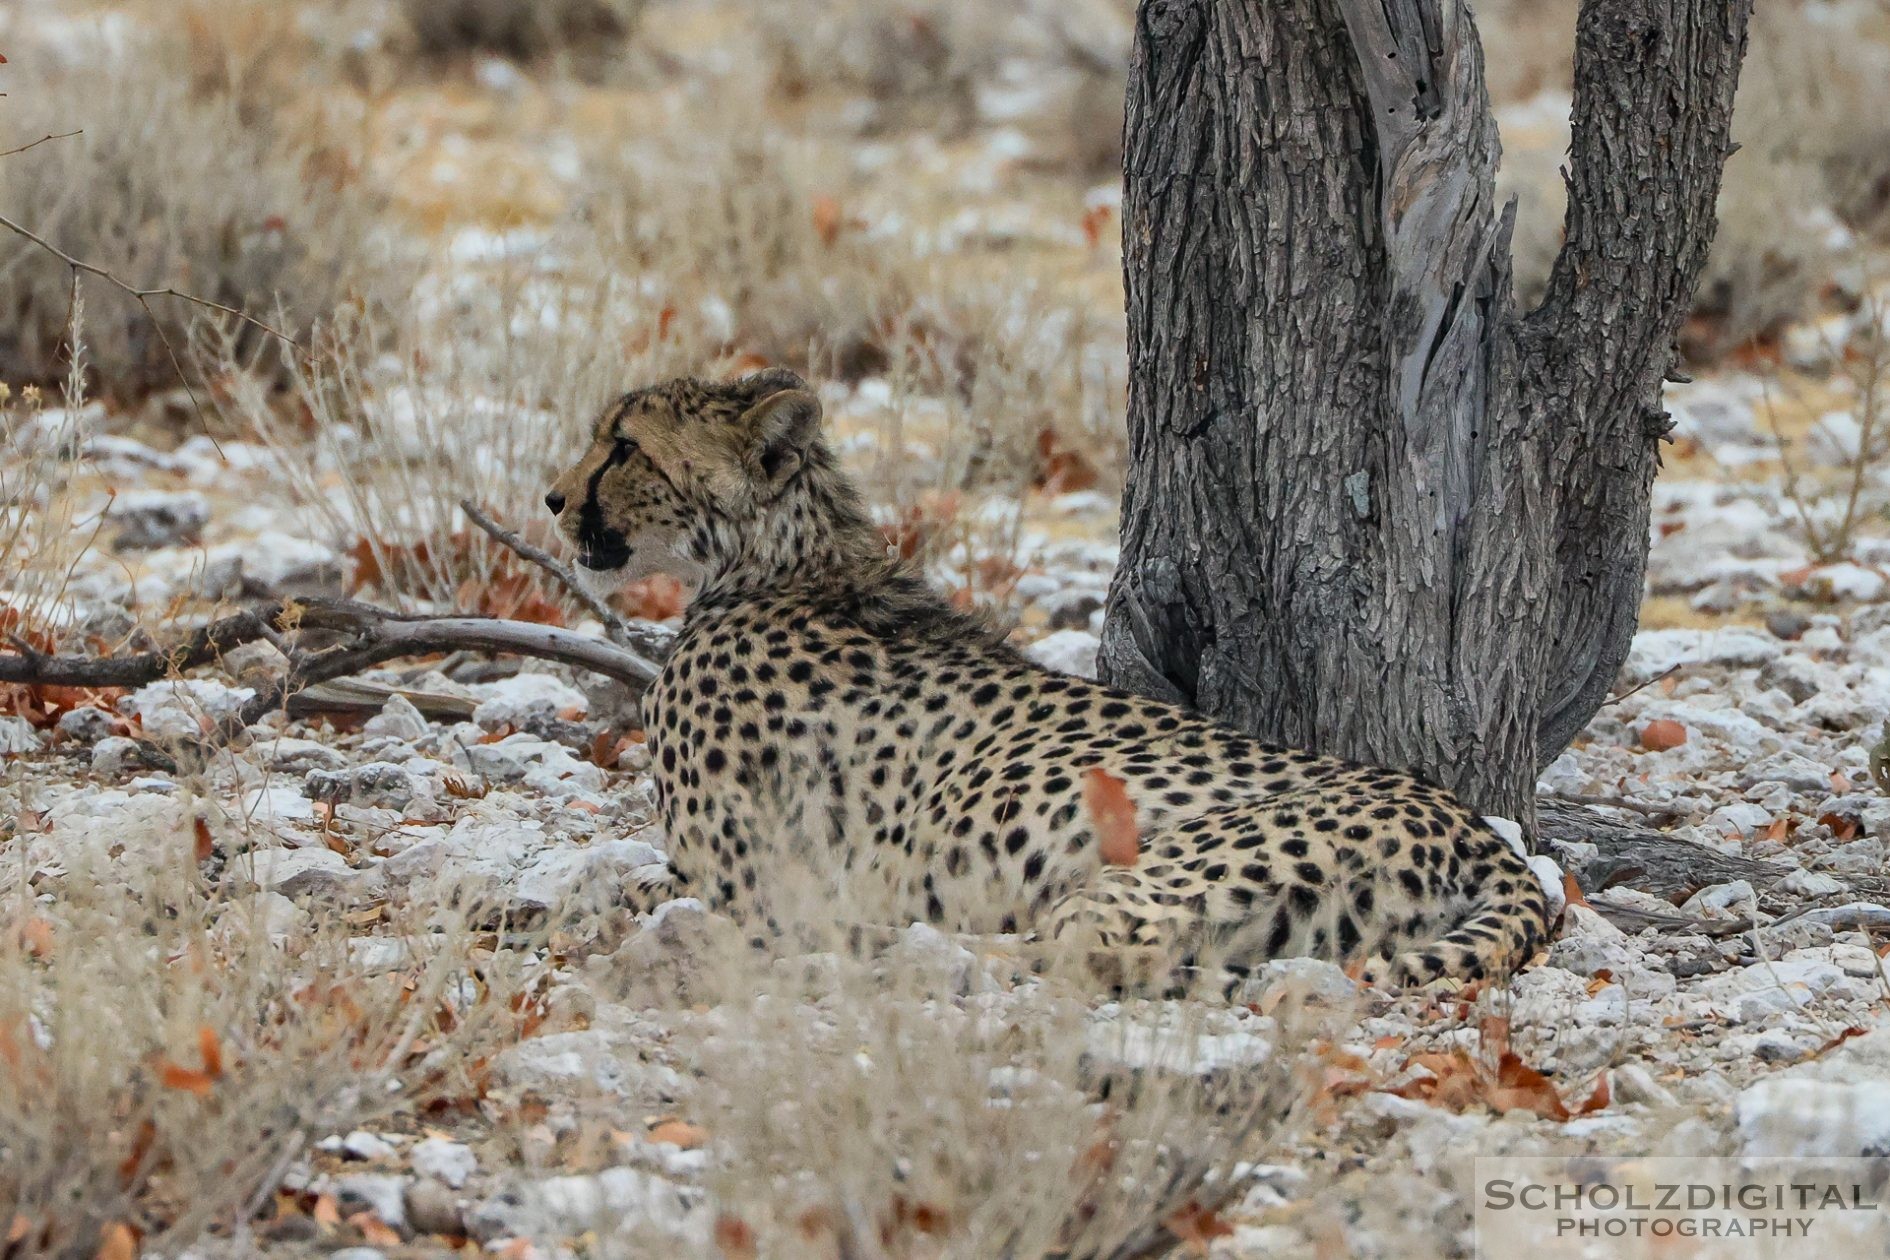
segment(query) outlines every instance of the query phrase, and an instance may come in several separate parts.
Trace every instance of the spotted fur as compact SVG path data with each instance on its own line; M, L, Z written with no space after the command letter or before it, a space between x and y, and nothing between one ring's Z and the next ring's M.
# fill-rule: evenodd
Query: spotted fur
M1505 975L1526 961L1546 936L1546 897L1522 858L1450 793L1409 774L1267 745L1188 710L1038 667L1013 650L987 620L953 609L885 545L820 432L818 400L794 374L772 370L723 384L683 379L628 393L602 413L585 454L546 497L583 565L624 578L669 571L698 585L673 651L644 708L674 876L664 895L692 895L747 921L769 920L770 859L785 843L840 873L874 873L887 890L891 922L921 919L960 932L1033 931L1042 939L1190 965L1208 959L1234 979L1270 957L1308 953L1341 960L1371 959L1370 971L1395 983ZM1142 846L1136 865L1104 865L1083 790L1092 769L1119 778L1134 805Z

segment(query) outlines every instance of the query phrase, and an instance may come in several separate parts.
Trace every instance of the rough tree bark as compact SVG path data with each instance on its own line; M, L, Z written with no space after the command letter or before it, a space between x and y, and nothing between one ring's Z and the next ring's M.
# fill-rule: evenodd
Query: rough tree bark
M1492 183L1500 152L1473 23L1464 0L1141 0L1132 57L1125 132L1124 261L1129 326L1131 467L1123 501L1122 558L1106 612L1100 668L1115 683L1189 703L1274 740L1422 771L1456 788L1478 809L1532 821L1535 773L1566 745L1604 701L1635 627L1648 541L1649 494L1666 423L1659 392L1708 247L1751 0L1584 0L1579 21L1566 237L1542 306L1524 315L1514 307L1509 250L1512 207L1498 207Z

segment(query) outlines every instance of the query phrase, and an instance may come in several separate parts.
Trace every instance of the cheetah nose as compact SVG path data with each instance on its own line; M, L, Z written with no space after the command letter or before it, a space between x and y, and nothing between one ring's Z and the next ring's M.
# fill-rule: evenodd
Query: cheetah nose
M566 502L566 498L563 494L553 491L546 495L544 501L549 510L555 515L560 514L564 509Z

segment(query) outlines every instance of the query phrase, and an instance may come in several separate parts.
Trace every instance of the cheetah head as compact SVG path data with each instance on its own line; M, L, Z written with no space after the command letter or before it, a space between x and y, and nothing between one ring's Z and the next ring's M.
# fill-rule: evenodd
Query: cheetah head
M740 542L785 515L779 505L810 465L833 466L819 433L821 409L816 397L799 375L773 368L724 383L682 378L630 392L607 407L595 423L589 448L554 484L545 501L585 568L624 582L664 572L690 582L700 582L739 549Z

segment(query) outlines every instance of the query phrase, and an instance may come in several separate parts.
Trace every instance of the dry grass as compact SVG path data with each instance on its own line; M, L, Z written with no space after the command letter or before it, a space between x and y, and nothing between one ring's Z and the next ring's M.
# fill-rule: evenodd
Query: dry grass
M348 300L373 257L375 209L336 150L318 141L308 114L270 107L272 74L246 60L245 44L208 42L204 33L226 29L197 22L206 6L197 4L175 28L99 27L89 38L14 47L8 69L8 148L55 134L63 137L1 159L0 211L63 250L140 288L176 287L302 330ZM94 390L128 398L176 379L190 324L202 311L170 297L152 298L147 309L97 278L86 278L88 375ZM0 336L0 378L14 384L56 382L68 371L74 280L71 269L48 253L11 236L0 269L0 303L10 316Z
M351 949L346 922L335 914L285 924L283 899L247 892L238 877L221 887L204 883L197 861L188 807L162 819L135 812L119 819L116 850L66 841L51 874L30 869L37 828L65 829L10 788L8 842L35 879L0 879L6 926L0 933L0 1237L0 1254L12 1259L132 1255L134 1238L150 1254L165 1254L208 1233L241 1238L258 1210L275 1207L275 1188L289 1162L316 1140L438 1093L461 1094L480 1043L513 1027L509 998L491 959L451 915L429 911L386 929L405 949L398 967L378 968ZM241 828L213 823L232 872L244 865Z
M667 962L684 959L686 982L666 999L682 1015L675 1034L697 1076L685 1113L708 1137L713 1244L666 1243L680 1254L762 1257L1119 1257L1166 1255L1184 1239L1200 1243L1231 1228L1218 1213L1245 1190L1237 1166L1279 1151L1298 1130L1302 1110L1324 1082L1313 1040L1349 1026L1350 1012L1316 1007L1285 981L1258 998L1264 1017L1245 1007L1162 1001L1109 1001L1069 950L1046 960L1050 975L1028 976L1030 948L1007 938L952 938L927 928L888 931L882 880L898 878L894 869L848 873L783 833L768 853L769 952L755 952L735 929L683 912L661 948ZM604 1213L594 1223L610 1257L656 1245L645 1223ZM633 940L618 967L620 982L652 1004L647 955Z
M864 0L821 0L789 6L751 0L765 51L772 56L776 83L788 97L815 96L837 89L862 95L871 110L857 121L870 133L920 129L954 140L982 125L1016 126L1031 140L1035 159L1043 165L1101 178L1119 166L1122 107L1133 7L1129 0L1028 0L1021 4L990 0L910 0L882 4Z
M1089 478L1107 478L1116 466L1125 385L1115 322L1023 286L986 281L947 257L925 254L851 209L846 177L763 130L759 137L662 142L654 156L618 151L595 155L571 214L516 260L475 267L451 263L421 285L397 319L369 313L341 320L308 356L289 360L295 403L287 409L234 345L220 354L230 427L266 437L318 532L367 557L385 595L465 606L500 585L514 604L541 601L564 608L565 596L469 531L457 503L470 496L527 530L547 526L540 504L546 485L582 444L585 423L611 394L673 374L715 374L780 363L841 387L875 376L885 383L856 397L830 390L835 427L876 497L905 506L926 489L1020 489L1079 451Z
M1854 313L1837 328L1825 327L1816 347L1823 362L1834 367L1851 404L1847 410L1825 414L1795 438L1784 414L1817 414L1796 392L1789 375L1767 391L1760 409L1777 445L1783 475L1782 490L1812 559L1821 565L1851 558L1856 543L1867 522L1882 519L1889 504L1881 488L1883 459L1890 450L1890 286L1866 263L1859 267L1866 295Z

